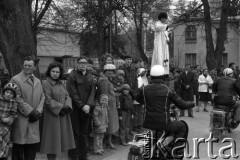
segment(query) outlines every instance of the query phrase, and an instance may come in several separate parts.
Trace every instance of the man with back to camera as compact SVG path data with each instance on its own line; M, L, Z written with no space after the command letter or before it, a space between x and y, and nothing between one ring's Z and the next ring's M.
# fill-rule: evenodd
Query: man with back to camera
M10 81L18 86L17 94L18 94L16 99L18 104L17 109L18 107L18 118L14 121L12 129L12 140L13 144L12 151L12 160L34 160L36 156L37 148L40 141L39 123L39 119L43 110L43 107L45 98L40 80L33 75L33 73L36 68L36 60L31 57L26 57L24 60L23 69L20 73L13 77Z
M214 81L213 87L213 91L214 91L216 95L214 98L214 104L219 105L224 105L231 108L234 107L234 113L232 125L237 125L240 121L240 104L234 100L234 98L236 95L240 95L240 85L238 81L234 78L234 72L231 68L227 68L223 70L223 76L217 79L215 83Z
M157 131L163 130L167 132L173 133L175 139L179 138L183 138L187 141L188 131L188 125L183 121L171 121L170 116L170 104L173 103L181 109L188 109L194 107L194 102L189 102L183 101L176 93L168 88L164 83L164 79L165 77L164 72L164 67L160 65L156 65L151 68L150 74L152 83L146 86L139 89L136 95L136 100L140 103L146 105L146 110L144 122L143 127L149 129ZM174 146L181 146L184 142L174 143ZM176 154L183 155L184 150L182 149Z

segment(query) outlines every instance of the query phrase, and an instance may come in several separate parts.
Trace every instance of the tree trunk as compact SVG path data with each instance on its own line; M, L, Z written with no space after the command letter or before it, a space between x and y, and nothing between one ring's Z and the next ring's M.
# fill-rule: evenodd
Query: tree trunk
M23 62L23 58L27 56L33 56L33 58L36 58L36 46L34 42L34 38L31 27L31 11L28 4L26 0L1 0L0 21L0 50L3 56L4 61L11 76L15 75L22 70Z
M217 67L217 60L215 56L216 56L214 51L214 47L212 33L212 29L211 25L212 27L210 12L210 7L208 1L209 0L202 0L204 7L204 12L205 26L206 48L207 52L206 59L206 63L209 70L213 69L213 68Z
M148 59L145 53L144 54L143 41L143 5L144 1L141 1L140 6L140 10L139 12L141 13L136 13L138 12L136 8L137 8L136 6L134 16L134 21L136 29L136 30L137 46L140 53L141 57L144 61L148 63Z
M144 52L143 44L142 27L137 27L136 30L137 43L138 49L140 53L142 59L146 62L148 62L148 59L145 53Z
M97 23L98 21L97 26L98 42L98 57L100 57L104 54L105 50L105 43L103 33L104 35L104 19L102 15L103 15L103 11L102 10L103 6L103 2L100 0L98 2L98 12Z
M219 68L222 64L222 56L225 49L224 44L224 43L226 39L227 27L228 19L230 4L230 0L222 0L222 9L220 22L220 26L218 32L219 32L217 38L217 42L215 50L215 55L217 55L218 65Z
M226 38L227 26L229 11L230 1L228 0L222 0L222 9L220 23L218 31L216 45L215 50L214 47L212 35L212 28L210 12L210 8L208 0L202 0L204 7L205 28L206 40L206 47L207 51L206 62L209 70L211 70L214 68L220 68L220 67L222 64L222 57L224 50L224 43Z

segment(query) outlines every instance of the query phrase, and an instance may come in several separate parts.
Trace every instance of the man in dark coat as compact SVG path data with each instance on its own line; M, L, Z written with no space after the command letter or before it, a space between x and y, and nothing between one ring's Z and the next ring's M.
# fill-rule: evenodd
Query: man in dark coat
M126 55L124 58L125 62L125 64L124 64L118 68L122 70L125 72L125 81L131 88L131 89L130 93L132 94L136 92L138 88L137 74L137 70L136 69L132 64L132 57L130 55Z
M133 66L132 61L133 61L131 56L130 55L126 55L124 58L125 62L126 63L119 67L119 69L123 70L125 73L124 79L126 83L130 86L130 94L134 101L134 92L135 94L138 88L137 71L136 67ZM139 107L136 108L135 104L134 107L134 115L136 115L133 120L131 124L131 129L130 131L134 130L138 127L139 111Z
M195 78L193 77L195 77L194 73L190 71L190 66L191 65L187 64L186 63L184 71L181 74L179 78L180 84L181 85L181 89L180 94L182 99L186 101L194 101L194 87L195 83L194 83ZM193 111L192 109L188 109L188 116L193 118ZM180 116L184 116L184 110L182 110L180 114Z
M71 119L74 136L76 147L76 148L69 151L69 157L73 160L87 160L87 151L88 131L89 123L91 107L94 105L95 87L94 86L93 76L87 69L88 60L86 57L82 56L78 59L78 64L77 69L72 71L67 81L67 89L72 100L73 112L71 112Z
M145 104L146 108L146 110L144 122L143 127L149 129L157 131L162 130L166 131L166 133L171 132L169 133L174 133L174 137L175 139L179 138L183 138L187 139L188 131L188 127L186 123L182 121L171 121L170 116L170 104L173 103L178 107L181 109L188 109L194 107L194 103L190 102L186 102L181 99L175 92L171 90L165 85L164 80L165 75L164 74L164 67L160 65L156 65L152 67L150 74L151 76L152 84L146 86L139 89L136 95L136 99L139 103L144 104ZM179 143L174 143L174 147L182 145L184 145ZM182 155L183 153L183 149L180 151Z
M240 84L234 77L234 71L230 68L226 68L223 72L224 76L221 77L217 79L215 83L213 85L213 90L216 94L216 96L214 98L214 104L219 105L223 105L228 107L226 108L235 108L234 111L234 116L233 118L235 122L232 123L239 123L240 121L240 103L236 101L234 97L237 95L240 95Z

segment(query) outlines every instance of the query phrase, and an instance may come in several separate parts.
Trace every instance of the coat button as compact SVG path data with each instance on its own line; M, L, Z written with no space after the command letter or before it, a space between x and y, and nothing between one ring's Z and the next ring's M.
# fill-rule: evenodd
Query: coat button
M64 90L60 89L61 92L64 92L62 91Z
M62 101L64 100L62 99L61 99Z

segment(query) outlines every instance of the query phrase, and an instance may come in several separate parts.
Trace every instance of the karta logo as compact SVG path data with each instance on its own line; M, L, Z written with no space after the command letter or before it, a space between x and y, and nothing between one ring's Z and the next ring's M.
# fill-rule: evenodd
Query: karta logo
M171 135L167 135L166 136L164 132L158 132L162 134L154 133L151 131L147 131L142 134L136 134L134 137L135 142L142 144L141 147L141 153L143 158L149 159L153 159L166 157L167 158L171 157L179 159L184 157L190 159L200 159L199 154L199 149L200 143L206 144L207 154L209 159L215 159L219 157L223 159L227 159L232 158L237 159L240 157L239 156L236 152L236 142L231 138L225 138L221 141L219 141L223 144L228 143L228 145L222 146L220 147L218 151L218 155L213 153L214 149L212 148L214 147L213 143L219 143L219 142L218 138L213 138L211 131L209 136L207 139L203 138L193 138L193 154L189 154L189 145L188 141L184 138L178 138L174 140L173 136ZM230 154L227 154L226 150L231 150Z

